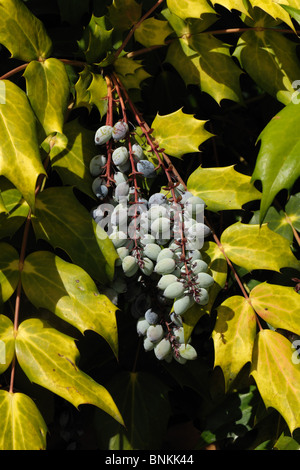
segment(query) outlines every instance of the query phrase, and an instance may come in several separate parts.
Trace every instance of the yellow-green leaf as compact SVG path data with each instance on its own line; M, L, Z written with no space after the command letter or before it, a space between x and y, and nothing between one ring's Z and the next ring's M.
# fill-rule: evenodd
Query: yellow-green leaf
M214 6L217 4L221 5L223 7L228 9L229 10L236 10L243 13L247 15L249 14L247 8L245 8L245 5L243 0L221 0L223 1L217 0L211 0L211 2L213 5Z
M5 103L0 103L0 132L1 136L0 157L0 174L9 179L19 190L34 212L35 200L35 188L38 175L42 174L46 174L43 166L41 160L36 130L36 119L25 93L16 85L8 80L4 80L6 91L6 99Z
M207 13L216 13L206 0L187 0L183 1L179 0L167 0L167 4L171 12L184 19L189 18L199 18L203 15Z
M208 168L202 168L201 166L190 175L187 184L188 190L194 194L200 197L204 200L208 210L215 212L222 210L242 209L242 206L247 202L261 198L261 194L254 186L251 182L251 177L242 174L236 171L233 165L228 167Z
M15 342L14 331L14 327L12 321L8 317L4 315L0 315L0 375L8 368L11 363L14 356Z
M122 418L111 396L107 390L78 368L79 352L72 338L58 331L39 319L29 319L20 324L16 340L16 355L20 366L29 379L31 381L47 389L60 396L71 403L76 407L82 404L91 404L101 409L110 415L120 423L123 424Z
M45 422L34 402L30 397L22 393L11 393L4 390L0 390L0 419L1 423L0 438L0 450L8 451L11 450L46 450L46 445L47 426Z
M63 133L63 128L65 113L67 108L70 91L70 86L68 76L64 64L59 60L55 58L50 58L44 61L31 61L27 67L24 74L27 90L27 94L32 107L47 136L54 132Z
M50 55L52 47L52 42L48 35L42 22L36 18L21 0L5 0L0 2L0 43L4 45L10 52L13 57L28 62L32 60L44 59Z
M46 189L37 196L36 214L32 219L34 231L37 237L45 240L54 247L58 247L66 252L70 257L73 263L83 268L92 278L97 280L103 284L113 279L115 259L119 258L112 242L105 231L95 223L88 211L79 203L70 187L53 187Z
M279 3L286 4L287 6L290 2L286 0L280 0L280 2L279 2L272 0L263 0L263 2L260 0L250 0L250 2L253 8L255 7L259 8L264 11L276 20L280 20L285 23L293 29L294 29L294 27L290 17L288 13L284 10Z
M114 28L121 31L126 31L124 30L129 29L140 19L142 10L142 5L138 3L134 0L113 0L112 5L108 7L109 19Z
M101 120L107 111L108 102L107 97L107 85L105 79L99 74L91 73L92 80L86 92L89 93L90 103L96 106L100 114Z
M288 330L299 335L300 335L300 325L299 321L300 317L300 295L291 287L265 283L259 284L253 288L250 294L250 299L253 307L260 317L275 328L280 328Z
M226 254L231 261L249 271L257 269L261 269L277 271L284 267L296 269L300 269L300 263L294 255L291 250L289 241L285 238L269 229L267 225L249 225L238 222L226 228L221 237L221 242Z
M0 243L0 304L5 302L11 297L15 290L18 282L19 276L19 257L18 253L15 248L7 243Z
M55 145L50 152L51 163L52 167L58 174L64 184L74 186L90 197L95 199L95 196L91 189L93 180L90 173L89 168L90 161L97 154L94 142L94 131L83 127L77 118L65 124L64 129L64 135L67 139L62 139L60 134L51 138L52 142L55 140Z
M140 42L143 46L148 47L158 45L162 45L165 43L165 39L171 34L173 33L173 29L169 26L167 21L161 20L152 17L144 20L140 25L135 31L134 35L136 41Z
M226 299L217 309L217 317L215 326L212 335L214 343L215 359L214 367L220 366L223 372L225 381L225 390L227 391L235 378L245 364L251 362L253 346L256 333L256 326L255 313L249 302L244 297L238 296L234 296Z
M211 134L204 128L206 121L196 119L193 115L186 114L180 109L168 115L160 116L158 113L151 126L154 130L153 135L159 144L160 148L163 148L167 154L179 158L184 154L199 151L199 146L206 140L211 137Z
M97 288L94 282L86 272L80 267L65 261L52 253L44 251L36 251L28 256L25 260L22 275L22 285L25 293L30 302L38 308L44 308L49 310L72 325L83 333L87 330L92 330L105 338L116 356L118 355L118 336L116 318L116 307L106 296L101 294Z
M282 415L286 422L291 433L298 427L300 427L300 360L293 360L293 352L292 343L282 335L274 331L265 329L259 332L256 338L253 354L251 373L256 383L266 407L273 407Z

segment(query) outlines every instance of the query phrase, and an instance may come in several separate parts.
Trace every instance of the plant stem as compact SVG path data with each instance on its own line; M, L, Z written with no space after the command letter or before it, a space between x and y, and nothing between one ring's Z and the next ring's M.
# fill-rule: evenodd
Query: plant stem
M164 44L151 46L134 51L127 54L126 55L127 58L133 58L139 55L147 53L152 51L169 45L177 40L192 37L197 35L208 34L214 35L231 34L237 34L249 31L263 32L264 31L272 31L279 32L287 34L295 34L294 30L286 29L275 28L259 27L249 27L247 28L231 28L216 30L209 30L197 33L184 34L180 36L166 40ZM300 31L296 30L296 34L300 34Z
M124 49L136 30L145 19L165 0L158 0L154 6L146 13L142 16L138 22L134 25L133 26L121 45L114 55L114 58L117 59L117 58Z

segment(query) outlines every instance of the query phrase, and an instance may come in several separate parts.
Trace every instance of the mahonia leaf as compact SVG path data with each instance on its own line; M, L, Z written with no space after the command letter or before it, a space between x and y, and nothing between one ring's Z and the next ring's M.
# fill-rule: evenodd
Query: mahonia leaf
M64 115L68 105L68 100L70 92L70 86L68 76L64 64L56 58L50 58L42 62L31 61L25 71L24 76L26 81L27 95L34 111L47 136L54 132L63 133Z
M52 46L52 42L48 35L42 22L34 16L26 6L22 0L5 0L0 3L0 43L4 45L10 52L13 57L28 62L32 60L44 59L50 56Z
M138 4L135 0L113 0L112 5L108 7L108 16L111 23L116 30L123 31L129 29L140 19L142 10L142 5Z
M217 4L221 5L223 7L228 9L229 10L236 10L247 15L249 14L248 10L245 6L244 0L222 0L222 2L219 0L211 0L211 2L213 5L214 6Z
M257 7L265 12L269 15L276 20L280 20L284 22L294 30L294 28L293 24L289 15L280 4L275 1L271 0L264 0L263 2L260 0L250 0L250 2L253 8ZM285 0L281 0L280 3L286 3L286 1Z
M281 1L281 7L294 19L300 24L300 5L297 6L297 8L292 7L294 6L283 5ZM291 3L290 1L289 3ZM297 3L296 1L295 3Z
M227 262L225 257L215 242L205 242L201 250L202 258L208 265L208 272L214 279L214 284L209 289L209 300L207 305L202 306L195 304L185 313L183 321L184 328L185 342L189 339L195 326L201 317L206 314L209 315L219 292L223 289L226 283L227 275Z
M143 46L148 47L165 44L165 40L169 35L173 33L173 29L169 25L167 21L157 19L153 17L144 20L135 31L134 34L135 40L141 43Z
M5 206L7 212L0 213L0 239L7 237L12 237L22 225L25 221L29 213L30 209L26 201L22 198L22 194L14 187L10 181L3 177L0 177L0 186L2 191L1 193Z
M6 302L12 295L16 289L19 278L19 257L18 253L15 248L7 243L2 242L0 245L0 304Z
M87 210L79 203L70 187L52 187L45 190L38 195L36 203L36 214L32 219L33 227L37 238L44 239L54 247L58 247L65 251L70 257L73 263L83 268L92 278L97 280L102 283L106 283L113 278L115 261L118 257L113 244L104 230L98 227Z
M7 316L0 314L0 375L7 370L11 363L13 359L15 350L15 343L14 326L11 320Z
M91 83L92 79L92 75L88 67L86 67L79 73L79 77L75 85L75 101L74 108L86 107L90 113L92 108L92 104L90 102L90 95L88 89Z
M183 2L180 0L167 0L167 4L170 11L179 17L183 19L190 18L199 18L203 15L209 13L216 13L206 0L186 0Z
M6 209L5 204L1 193L1 189L0 191L0 214L4 212L5 213L7 213L7 207Z
M287 216L288 216L289 221L296 230L300 232L300 193L291 196L285 207L285 211Z
M248 31L242 34L237 44L236 49L233 55L237 57L242 67L257 84L264 90L284 104L288 104L292 100L295 90L293 86L294 81L300 76L300 68L296 49L297 47L296 43L288 39L278 32L267 30L269 31Z
M300 175L300 159L298 158L300 146L298 131L300 124L300 107L292 102L284 108L276 115L272 119L263 130L259 137L261 144L252 178L253 181L257 180L261 180L262 184L262 195L260 211L260 223L263 221L266 213L276 195L283 189L291 190L294 184Z
M22 272L22 285L25 293L30 302L38 308L44 308L49 310L78 329L83 333L87 330L92 330L105 338L117 357L118 351L118 339L116 319L115 313L117 309L105 295L100 294L94 282L86 272L80 267L65 261L49 252L38 251L29 255L25 260Z
M275 328L279 328L287 330L300 335L300 327L299 323L300 311L300 295L292 287L269 284L265 282L258 285L251 290L250 297L250 301L258 315Z
M90 99L89 100L90 103L96 106L100 114L101 120L107 111L108 102L107 97L107 85L105 79L99 74L91 73L92 79L87 91L89 94Z
M287 239L292 243L293 239L293 231L284 211L280 210L279 213L272 205L268 210L264 219L264 223L267 223L269 228ZM254 211L253 216L249 222L249 224L259 224L260 216L260 210Z
M192 173L189 178L187 184L188 191L203 199L206 205L208 210L215 212L222 210L242 209L242 206L248 202L262 198L260 193L251 182L251 177L237 172L233 165L228 167L208 168L202 168L201 166Z
M121 81L127 90L134 89L140 90L141 86L141 82L147 78L151 76L148 72L146 72L142 65L140 61L133 60L129 58L125 57L119 57L114 63L114 68Z
M72 185L79 189L84 193L93 198L96 197L91 189L93 179L90 174L89 167L90 161L96 153L94 142L94 131L83 127L76 118L64 125L64 132L67 142L58 135L51 138L51 142L56 141L51 150L47 148L47 142L43 142L43 146L50 156L52 167L59 175L65 185Z
M264 403L267 408L271 407L275 409L282 415L286 422L291 433L298 427L300 427L300 360L294 361L292 356L293 352L290 341L282 335L274 331L265 329L259 332L256 338L253 354L251 373L256 383Z
M40 319L34 318L23 321L19 326L16 341L16 356L20 366L30 381L35 383L47 389L60 396L71 403L76 407L82 404L91 404L100 408L110 415L120 423L123 424L123 420L117 407L111 396L107 390L78 368L78 363L80 356L79 352L75 344L74 339L58 331Z
M34 402L30 397L22 393L12 393L4 390L0 390L0 418L1 422L0 443L0 450L46 450L46 445L47 427L45 422Z
M0 149L0 173L11 181L21 193L34 212L35 198L35 192L37 177L41 174L46 174L42 164L40 155L36 129L36 119L25 93L16 85L8 80L4 80L6 91L6 103L0 103L0 133L2 137L2 143Z
M240 296L233 296L226 299L217 309L217 317L212 336L214 343L215 360L214 367L220 366L223 372L225 381L225 391L228 391L232 382L245 364L251 361L254 342L256 334L256 324L255 313L248 300Z
M204 127L207 121L199 120L192 115L186 114L180 109L168 115L161 116L157 114L151 126L154 130L153 135L162 149L163 147L166 153L174 157L181 158L183 154L199 151L199 146L206 140L212 136Z
M180 39L169 46L166 59L177 71L184 81L186 85L198 85L202 91L207 93L214 98L219 105L222 99L227 99L238 102L242 101L239 79L242 72L239 67L235 64L231 56L230 51L231 46L224 43L210 34L203 34L193 35L192 32L190 37Z
M78 43L79 47L83 50L87 62L91 64L101 60L112 47L112 37L113 29L109 29L106 16L97 17L92 14L89 24L85 28L82 39Z
M289 241L280 235L270 230L266 224L262 225L249 225L238 222L225 229L221 237L221 242L226 254L231 261L239 266L244 268L249 271L260 269L279 271L283 267L300 270L300 263L293 254L291 250Z
M114 398L124 420L126 428L121 427L117 422L97 410L95 416L95 423L96 427L99 432L99 436L106 449L113 450L142 450L159 449L161 447L166 430L170 413L170 406L168 398L168 389L164 383L157 377L146 372L131 372L123 371L113 377L107 385L108 389ZM159 416L160 420L152 419L153 416Z

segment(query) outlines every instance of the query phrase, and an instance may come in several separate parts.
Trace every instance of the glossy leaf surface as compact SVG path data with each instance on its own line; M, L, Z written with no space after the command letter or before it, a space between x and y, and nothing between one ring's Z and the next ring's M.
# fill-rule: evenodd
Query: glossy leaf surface
M114 304L104 295L100 294L94 282L82 268L71 263L69 263L49 252L36 251L27 257L25 261L22 273L22 285L26 295L33 305L39 308L44 308L49 310L72 325L83 333L87 330L92 330L104 337L111 347L117 357L118 351L118 340L116 318L115 314L116 308Z
M49 326L44 322L38 319L30 319L24 321L19 327L16 342L16 353L19 364L30 381L42 386L65 399L71 403L76 407L80 405L89 403L102 409L119 422L123 423L122 418L111 396L106 389L78 368L79 352L73 339L66 335Z

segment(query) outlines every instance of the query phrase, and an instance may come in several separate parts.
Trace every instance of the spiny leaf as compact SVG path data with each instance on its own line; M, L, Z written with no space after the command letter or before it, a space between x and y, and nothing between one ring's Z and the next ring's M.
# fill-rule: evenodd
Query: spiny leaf
M285 213L281 210L278 212L275 208L271 206L268 210L265 217L264 221L270 229L284 237L292 243L293 239L293 231L291 226L288 221ZM249 224L259 224L260 216L260 210L254 211L253 216L249 222Z
M180 109L168 115L160 116L158 113L151 126L154 130L153 135L158 142L161 148L164 148L166 153L172 156L179 158L184 154L199 151L199 146L212 135L204 128L206 121L196 119L193 115L186 114Z
M41 161L36 131L36 119L30 105L26 95L19 87L8 80L4 80L6 91L6 103L0 103L0 133L2 137L2 143L0 149L0 175L3 175L11 181L23 195L33 211L35 202L35 188L38 175L42 174L46 174Z
M107 85L105 79L99 74L91 73L92 80L87 90L89 94L90 100L89 98L90 103L96 106L100 114L101 120L106 113L108 105L107 96Z
M172 28L168 25L168 22L163 20L159 20L153 17L151 18L145 19L135 31L134 35L136 41L140 42L144 47L149 47L157 45L161 45L165 43L165 39L173 32Z
M296 193L298 194L293 195L290 197L288 202L285 207L285 211L292 225L296 230L300 232L300 193Z
M92 198L96 197L91 189L93 179L90 174L89 167L90 161L96 153L94 142L94 131L86 128L80 124L79 120L75 119L65 124L64 129L64 134L65 138L61 138L61 135L57 135L51 138L51 143L56 142L51 150L47 145L50 141L44 142L43 147L50 154L52 168L56 171L65 185L70 185L74 186Z
M38 195L36 203L36 216L32 218L33 225L37 238L41 238L45 240L54 247L58 247L64 250L75 264L81 267L93 278L100 282L105 283L113 278L114 268L114 263L118 256L111 241L104 230L97 227L94 221L87 210L80 204L74 195L72 188L68 187L54 187L48 188Z
M16 340L16 356L20 366L29 380L47 389L60 396L71 403L76 407L82 404L91 404L100 408L110 415L120 423L123 424L122 418L111 396L106 389L78 368L79 352L73 339L51 327L39 319L29 319L20 324Z
M272 119L263 130L259 137L261 145L252 177L252 181L261 180L263 188L262 192L260 223L263 221L266 213L276 195L283 189L291 190L294 184L300 175L300 164L299 153L300 145L298 133L298 129L300 125L300 107L292 102L284 108L276 115Z
M50 58L42 62L32 60L25 70L24 76L26 81L27 93L30 102L33 109L45 132L46 136L54 132L63 133L64 115L67 108L70 89L69 81L64 64L59 60L54 58Z
M171 12L175 14L179 17L183 19L190 18L199 18L203 15L209 13L216 13L206 0L187 0L183 2L179 0L167 0L167 5Z
M217 4L221 5L223 7L228 9L229 10L236 10L245 14L248 15L248 9L246 8L243 0L221 0L223 1L217 0L211 0L211 2L213 5L214 6Z
M19 257L18 253L15 248L7 243L2 242L0 245L0 304L5 302L11 297L15 290L18 282L19 276Z
M13 57L28 62L32 60L44 59L50 56L52 45L51 40L47 34L44 25L40 20L36 18L21 0L6 0L0 2L0 43L4 45L10 52Z
M108 7L108 17L114 28L120 31L124 31L131 28L141 17L142 5L138 4L135 0L113 0L112 5Z
M22 198L22 194L18 191L10 181L3 177L0 177L0 186L2 191L1 193L7 212L1 213L0 216L0 239L13 236L25 221L28 215L30 209L26 201Z
M7 370L11 363L14 357L15 345L14 326L12 322L8 317L4 315L0 315L0 375Z
M46 450L46 444L47 427L45 422L34 402L31 398L22 393L11 393L4 390L0 390L0 418L1 422L0 443L0 450Z
M186 38L180 39L169 46L167 54L166 61L174 67L187 85L198 85L202 91L207 93L215 99L218 104L224 99L227 99L238 102L242 102L242 97L239 83L241 72L240 68L234 63L230 53L230 46L221 41L210 34L195 34L191 29L191 36Z
M112 37L113 29L110 29L107 23L107 16L96 17L93 13L89 23L85 28L82 39L78 42L79 46L83 51L85 55L87 62L91 64L101 60L112 47Z
M255 314L249 302L244 297L238 296L234 296L226 299L217 309L217 317L215 326L212 335L214 343L215 359L214 367L220 366L223 372L225 381L225 391L227 391L235 378L242 368L247 362L251 362L253 346L256 333L256 325Z
M296 49L297 47L295 42L291 41L278 32L267 30L269 31L248 31L242 34L237 44L235 52L233 55L237 57L242 67L261 88L276 98L285 105L291 101L295 91L293 85L294 81L300 76L300 68Z
M116 319L115 313L117 309L107 297L99 292L95 284L88 274L80 267L65 261L49 252L42 251L38 251L31 254L25 259L24 266L22 273L22 285L26 295L32 304L39 308L44 308L49 310L72 325L83 333L87 330L92 330L105 338L117 357L118 351L118 339Z
M91 83L92 79L92 75L88 67L86 67L79 73L79 77L78 80L75 84L75 101L74 108L86 107L89 111L91 110L92 106L90 102L90 95L88 91L88 89Z
M141 87L141 82L151 76L148 72L146 72L143 66L140 61L135 60L125 57L120 57L114 62L114 66L116 73L120 78L122 82L126 89L130 90L134 89L139 90Z
M260 317L275 328L281 328L300 335L300 327L299 323L300 311L300 296L292 287L270 284L264 282L253 288L250 295L251 304Z
M242 209L242 206L246 203L253 200L260 199L261 195L251 182L251 177L241 174L234 170L234 164L233 166L214 168L204 168L200 167L192 173L188 180L187 185L189 191L198 196L204 200L208 210L215 212L222 210Z
M286 422L291 433L298 427L300 427L300 368L299 361L292 361L293 350L290 341L280 334L274 331L265 329L259 332L256 339L253 354L251 373L256 383L266 407L273 407L282 415Z
M261 9L271 16L276 20L280 20L285 23L293 29L295 29L294 28L293 24L289 15L280 4L275 1L271 0L264 0L262 3L261 0L250 0L250 2L253 8L257 7ZM286 3L285 0L281 0L280 3Z
M293 254L291 250L289 241L280 235L269 229L267 225L249 225L238 222L228 227L222 234L221 241L226 254L231 261L249 271L257 269L261 269L279 271L282 267L287 267L300 270L300 263Z

